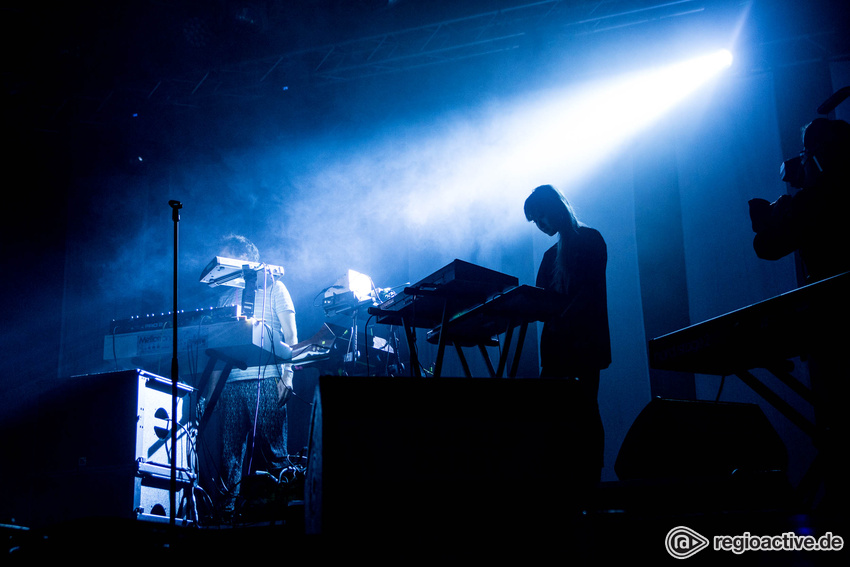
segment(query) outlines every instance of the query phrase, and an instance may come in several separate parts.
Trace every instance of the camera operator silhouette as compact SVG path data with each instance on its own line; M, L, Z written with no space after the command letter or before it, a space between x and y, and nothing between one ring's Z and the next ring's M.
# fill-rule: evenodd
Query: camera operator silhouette
M796 192L792 195L783 195L772 204L761 198L748 201L754 235L753 246L758 258L775 261L797 250L805 272L805 284L812 284L830 279L833 286L847 286L845 273L850 271L847 222L850 193L850 123L818 117L803 128L803 150L800 155L783 163L781 170L782 177ZM804 353L800 358L807 363L814 397L815 417L819 433L815 439L824 490L819 506L826 510L845 510L850 501L847 488L845 453L850 436L848 432L847 405L850 395L846 350L850 335L847 324L850 313L850 300L845 290L839 289L837 293L811 295L808 307L811 315L805 328L799 330Z
M784 180L799 191L792 195L785 194L772 203L762 199L749 200L750 217L755 235L753 246L758 257L768 260L776 260L798 250L806 272L806 282L810 283L850 270L850 255L847 250L848 233L846 229L850 191L850 124L842 120L818 118L803 128L803 150L800 155L783 163L781 172Z

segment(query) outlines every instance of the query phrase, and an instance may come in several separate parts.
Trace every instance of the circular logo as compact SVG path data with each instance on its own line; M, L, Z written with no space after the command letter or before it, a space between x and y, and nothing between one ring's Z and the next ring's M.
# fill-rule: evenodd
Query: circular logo
M669 554L676 559L685 559L694 555L709 545L709 540L688 527L679 526L670 530L667 535L665 541L665 546Z

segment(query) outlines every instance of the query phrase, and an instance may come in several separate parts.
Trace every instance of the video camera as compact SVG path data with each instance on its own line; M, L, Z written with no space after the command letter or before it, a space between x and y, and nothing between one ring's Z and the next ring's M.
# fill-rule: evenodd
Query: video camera
M824 172L833 169L846 160L850 149L850 124L841 120L832 120L825 118L817 118L806 126L804 130L804 137L803 150L798 156L785 161L780 167L780 174L782 181L788 182L792 187L800 189L815 186Z
M797 156L783 162L780 167L780 178L795 188L800 189L816 185L824 172L845 164L850 151L850 124L842 120L834 120L827 118L817 118L804 127L803 140L803 151ZM850 96L850 87L844 87L836 92L817 108L818 113L824 115L831 113L840 103Z

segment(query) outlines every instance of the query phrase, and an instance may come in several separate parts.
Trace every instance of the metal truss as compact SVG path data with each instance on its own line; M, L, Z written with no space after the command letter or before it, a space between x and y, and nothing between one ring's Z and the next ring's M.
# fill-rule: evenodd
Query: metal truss
M146 106L207 107L280 95L283 90L326 86L509 52L530 44L556 45L596 34L616 34L642 26L649 30L652 24L686 21L708 22L720 12L739 13L755 0L567 0L507 1L502 8L341 41L264 55L245 60L213 62L204 67L188 67L178 74L151 80L130 80L106 92L85 92L66 96L60 108L46 108L42 121L46 124L63 115L73 115L75 120L94 124L107 123L119 117L124 120L137 108ZM800 61L847 57L846 37L836 47L836 30L824 30L771 39L755 56L752 65L765 69ZM273 21L268 33L276 33Z
M528 37L570 37L620 29L704 12L707 4L717 4L718 0L603 0L591 1L544 0L515 5L511 7L335 43L317 46L226 65L198 73L195 78L163 79L150 94L168 99L177 104L199 104L211 97L221 98L265 96L272 92L307 84L315 86L351 81L502 53L520 48Z

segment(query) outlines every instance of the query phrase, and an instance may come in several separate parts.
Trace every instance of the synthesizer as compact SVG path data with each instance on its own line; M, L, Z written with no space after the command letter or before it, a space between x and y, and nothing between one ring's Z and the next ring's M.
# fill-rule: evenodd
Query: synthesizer
M260 321L239 316L239 305L219 308L178 313L177 353L179 367L201 371L208 359L208 351L214 350L219 358L227 358L247 367L288 362L292 351L282 340L280 333L273 330L271 326ZM172 318L171 313L155 316L138 317L113 322L109 333L103 337L103 359L123 366L141 368L151 371L168 369L174 352Z

